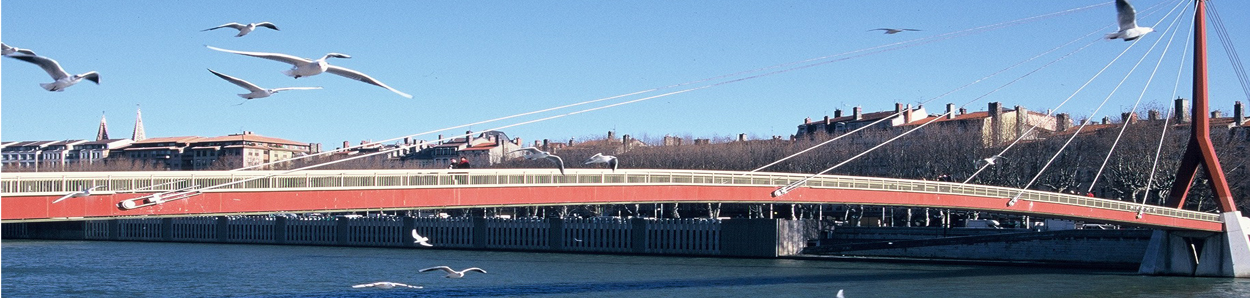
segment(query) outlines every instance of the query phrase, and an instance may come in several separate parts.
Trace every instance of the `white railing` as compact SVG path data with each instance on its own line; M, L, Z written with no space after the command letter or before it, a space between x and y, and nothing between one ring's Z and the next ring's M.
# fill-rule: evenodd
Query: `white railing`
M612 171L595 169L568 169L564 176L554 169L462 169L450 170L415 169L411 170L313 170L282 174L278 171L171 171L149 172L100 172L0 173L0 197L15 196L58 196L92 186L104 186L92 191L99 194L134 192L166 192L198 185L210 192L302 191L317 190L431 188L588 186L603 185L683 185L756 186L781 187L803 179L807 175L791 173L642 169ZM1034 190L945 182L852 176L822 175L808 181L800 187L835 189L878 190L898 192L966 195L1008 200L1018 196L1021 201L1045 202L1180 218L1218 222L1218 214L1170 208L1113 200Z

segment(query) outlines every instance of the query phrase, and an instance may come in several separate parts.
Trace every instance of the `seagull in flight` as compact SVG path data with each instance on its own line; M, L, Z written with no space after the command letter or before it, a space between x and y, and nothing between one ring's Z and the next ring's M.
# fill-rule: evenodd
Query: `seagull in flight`
M534 147L527 147L516 150L509 152L516 152L525 151L523 157L528 160L547 159L555 162L558 166L562 175L564 175L565 167L563 161L560 157L547 153L549 152L542 151Z
M1149 27L1138 27L1136 21L1134 8L1125 0L1116 0L1115 4L1118 18L1119 31L1105 35L1107 39L1122 39L1125 41L1131 41L1137 39L1146 34L1154 31L1154 29Z
M252 99L268 97L281 91L292 90L306 90L323 89L320 87L290 87L269 89L265 89L258 86L247 81L223 74L217 72L213 70L207 69L212 73L217 76L236 85L251 91L251 93L237 95L241 97L250 100Z
M235 51L223 49L210 46L205 46L211 49L224 52L237 54L271 60L290 64L294 67L282 73L291 76L297 79L303 77L311 76L327 72L348 78L384 88L407 98L412 98L412 96L392 88L381 82L360 72L346 68L328 64L325 59L332 58L340 58L347 59L351 58L349 55L337 53L328 53L317 60L312 60L285 54L275 53Z
M80 191L71 193L61 197L57 199L52 202L54 204L63 200L71 198L86 197L91 195L91 191L101 186L94 186L89 188L85 188Z
M880 30L884 31L884 34L894 34L906 31L922 31L917 29L894 28L893 28L879 28L875 29L867 30L869 31L873 31Z
M223 28L227 28L227 27L239 30L239 32L235 37L241 37L248 34L258 27L262 27L269 28L276 31L280 31L275 25L269 22L254 23L250 23L245 25L238 23L233 22L225 24L219 26L207 29L201 30L201 32Z
M991 157L978 160L977 163L980 164L984 163L986 165L993 165L997 164L998 160L1001 159L1006 159L1006 158L1000 155L996 155Z
M419 244L426 247L432 247L433 245L428 242L430 238L426 237L423 237L418 234L416 229L412 229L411 234L414 240L414 243Z
M5 55L8 57L32 63L39 66L52 77L55 81L51 83L40 83L41 87L48 91L53 91L60 92L84 79L94 82L99 85L99 74L94 71L76 75L71 75L62 68L57 61L43 56L27 55Z
M584 164L601 163L607 163L611 168L614 172L618 167L618 159L614 156L608 155L604 155L601 153L597 153L585 161Z
M0 54L7 56L17 53L20 53L28 55L36 55L34 52L28 49L23 49L10 46L1 42L0 43Z
M365 284L353 285L352 288L365 288L374 287L384 289L389 289L398 287L402 287L420 289L424 287L420 286L417 286L400 283L382 281L384 282L377 282Z
M456 271L447 266L438 266L422 269L418 272L424 272L437 270L441 270L447 273L446 278L463 278L466 272L474 271L482 273L488 273L484 270L476 267L467 268L459 271Z

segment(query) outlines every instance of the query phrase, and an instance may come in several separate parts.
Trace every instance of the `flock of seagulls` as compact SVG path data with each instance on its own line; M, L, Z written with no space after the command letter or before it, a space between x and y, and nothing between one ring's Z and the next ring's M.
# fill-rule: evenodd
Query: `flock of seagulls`
M413 96L395 89L359 71L332 65L325 61L329 58L349 59L349 55L337 53L329 53L319 59L314 60L278 53L252 52L236 51L207 46L214 50L277 61L293 65L292 69L282 72L287 75L296 78L311 76L327 72L351 79L387 89L406 98L412 98ZM13 47L0 42L0 47L4 56L34 64L46 71L55 80L51 83L41 83L40 86L49 91L60 92L84 79L99 84L100 76L96 71L73 75L65 71L57 61L47 57L37 55L32 50ZM268 89L260 87L247 81L209 69L214 75L250 91L251 92L238 95L248 100L267 97L281 91L321 89L321 87L292 87ZM225 28L232 28L240 31L235 37L242 37L258 28L267 28L278 31L277 26L269 22L242 24L233 22L202 30L207 31Z

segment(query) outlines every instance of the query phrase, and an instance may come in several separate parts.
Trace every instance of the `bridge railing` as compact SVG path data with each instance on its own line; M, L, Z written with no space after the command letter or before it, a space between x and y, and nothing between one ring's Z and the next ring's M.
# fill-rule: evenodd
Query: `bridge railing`
M703 185L780 187L806 178L805 174L757 172L633 169L613 171L594 169L569 169L565 176L553 169L480 169L436 170L423 169L419 170L315 170L284 174L276 171L237 171L89 172L17 173L0 173L0 196L57 196L93 186L103 186L92 193L161 192L196 186L207 187L206 192L257 191L286 191L354 189L487 187L514 187L622 185ZM1051 192L959 183L853 176L822 175L809 180L802 186L813 188L868 190L977 196L1008 200L1018 196L1021 203L1036 201L1206 221L1219 221L1216 214Z

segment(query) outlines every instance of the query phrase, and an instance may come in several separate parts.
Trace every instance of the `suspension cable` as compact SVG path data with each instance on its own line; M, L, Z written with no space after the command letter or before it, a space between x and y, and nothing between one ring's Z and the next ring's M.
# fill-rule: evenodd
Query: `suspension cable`
M1250 77L1248 77L1241 59L1237 53L1231 39L1217 10L1213 5L1212 1L1207 1L1206 5L1208 13L1212 16L1212 24L1217 36L1221 42L1228 58L1230 59L1234 72L1240 82L1243 92L1249 102L1250 100Z
M1106 27L1100 28L1085 35L1072 40L1062 45L1056 47L1024 60L969 83L956 88L933 98L924 101L919 104L922 105L942 98L993 77L1049 54L1061 48L1066 47L1078 41L1114 25L1110 25ZM797 156L861 131L887 120L891 119L909 111L900 111L843 134L782 158L778 160L750 171L751 172L756 172L780 163Z
M1172 115L1175 109L1167 109L1168 111L1164 120L1164 124L1161 129L1160 135L1152 165L1146 185L1146 191L1143 195L1142 202L1144 204L1148 203L1148 199L1149 191L1153 184L1153 180L1158 166L1162 148L1165 142L1167 133ZM1185 58L1188 53L1188 47L1183 47L1183 51L1178 65L1176 78L1172 94L1169 98L1175 98L1179 88L1179 84L1183 74ZM1190 26L1185 40L1191 40L1195 28Z
M1070 95L1062 101L1056 107L1046 114L1046 117L1050 117L1053 113L1065 105L1090 84L1126 53L1135 46L1138 42L1133 42L1095 74ZM1035 131L1040 123L1035 123L1027 130L1018 136L1015 140L994 156L1002 156L1020 142L1026 136ZM986 168L991 165L987 163L966 179L963 183L969 183ZM1175 6L1172 10L1174 12ZM1171 11L1167 14L1170 15Z
M834 61L841 61L853 58L954 38L1050 18L1107 5L1109 3L1102 3L1003 22L927 37L898 42L793 62L779 64L676 84L581 102L486 120L428 131L374 142L368 142L357 145L329 151L296 157L288 159L234 169L230 171L238 171L263 167L279 163L283 163L330 154L341 151L345 152L352 149L400 140L406 138L420 136L442 131L461 128L562 109L609 100L711 81L718 79L738 76L761 71L834 58L864 52L877 51L839 59ZM794 68L799 69L830 63L827 61L823 63ZM774 74L779 72L768 73Z
M776 190L771 194L775 197L780 196L794 189L813 178L826 173L844 165L877 149L900 138L918 130L947 116L955 112L952 110L931 119L922 124L869 149L833 166L815 174L807 176L795 182L791 183ZM984 94L964 103L961 107L966 106L1017 82L1070 56L1081 51L1099 41L1095 40L1071 52L1035 69L1024 74Z
M1170 34L1170 38L1168 38L1168 42L1160 55L1158 60L1139 96L1130 110L1130 117L1134 117L1137 108L1153 81L1153 79L1167 54L1177 34L1173 29L1178 25L1179 21L1184 15L1188 8L1187 4L1178 15L1169 25L1167 29ZM1120 130L1107 154L1093 179L1091 180L1090 185L1086 192L1092 192L1099 179L1127 128L1131 123L1130 119L1125 119L1122 124ZM1144 60L1163 39L1161 38L1155 40L1151 47L1142 58Z
M1021 189L1020 193L1015 196L1008 202L1008 206L1014 205L1018 200L1020 196L1024 194L1027 189L1033 185L1037 180L1054 161L1070 144L1080 133L1082 129L1090 123L1092 118L1086 118L1076 130L1052 157L1047 161L1033 178ZM1110 98L1136 69L1144 59L1146 55L1142 55L1144 56L1136 63L1128 73L1103 101L1099 106L1097 106L1091 115L1097 115L1099 110L1103 107ZM1154 25L1156 27L1163 19L1167 19L1176 8L1175 7ZM1136 41L1123 52L1115 59L1117 59L1139 42ZM1181 3L1178 3L1177 7L1179 7ZM1114 59L1111 63L1115 63Z

